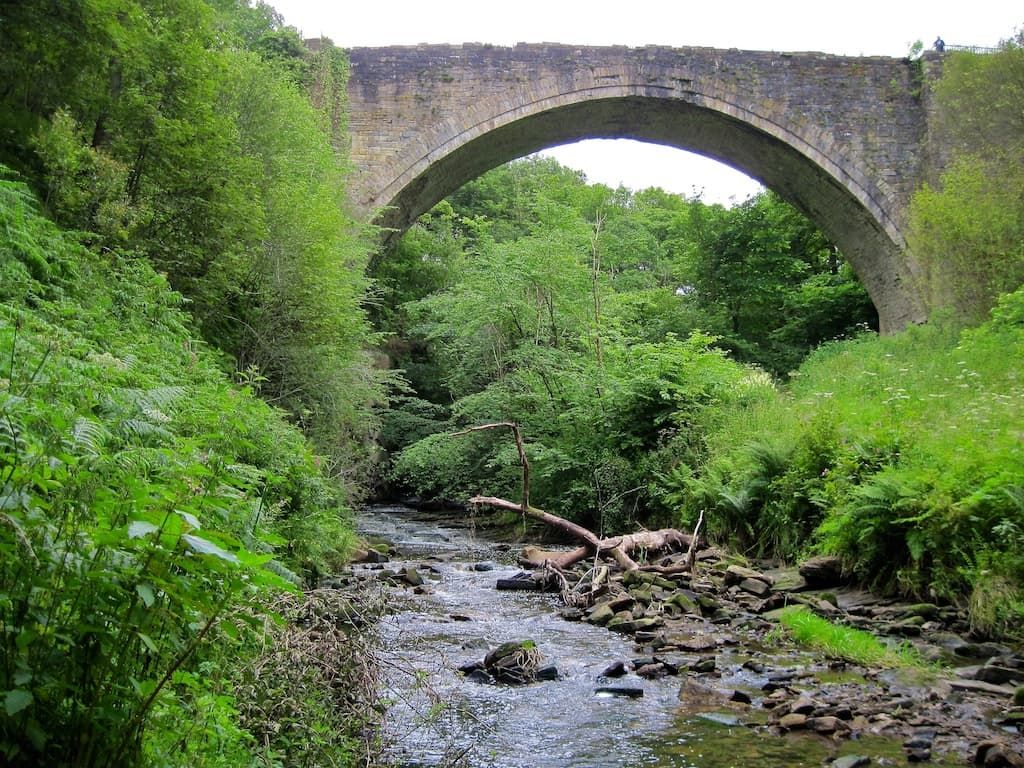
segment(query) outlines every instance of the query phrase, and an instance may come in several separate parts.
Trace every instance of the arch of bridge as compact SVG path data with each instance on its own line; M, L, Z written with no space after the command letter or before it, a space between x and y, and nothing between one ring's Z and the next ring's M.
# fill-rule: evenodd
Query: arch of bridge
M396 233L457 188L492 167L543 148L585 138L630 138L688 149L722 161L758 179L811 217L844 252L877 306L884 331L924 319L924 306L918 293L915 262L907 252L903 231L909 197L920 176L927 113L915 93L912 70L902 60L694 49L612 49L533 46L499 49L488 46L426 46L419 48L353 50L349 95L351 155L358 172L352 189L356 206Z

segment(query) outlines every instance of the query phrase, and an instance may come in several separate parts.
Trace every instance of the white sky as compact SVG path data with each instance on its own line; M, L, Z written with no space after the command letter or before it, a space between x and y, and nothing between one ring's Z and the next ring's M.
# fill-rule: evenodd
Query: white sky
M649 44L787 51L821 51L835 54L904 56L916 39L929 46L938 34L949 44L993 46L1024 26L1024 7L1016 0L877 0L837 3L821 0L633 0L517 0L509 3L484 0L332 0L267 0L306 37L326 36L342 47L474 42L508 45L543 42L640 46ZM705 202L741 201L760 189L755 181L719 163L675 149L622 140L594 140L545 151L567 166L584 171L590 181L639 189L654 185L686 196L702 190Z

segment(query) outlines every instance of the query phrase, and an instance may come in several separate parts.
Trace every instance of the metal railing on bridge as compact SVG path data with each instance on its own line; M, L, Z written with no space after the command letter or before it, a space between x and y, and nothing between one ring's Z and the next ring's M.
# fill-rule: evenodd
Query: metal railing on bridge
M988 47L972 45L960 45L946 44L944 47L944 52L965 52L981 54L989 54L999 52L1001 49L997 47Z

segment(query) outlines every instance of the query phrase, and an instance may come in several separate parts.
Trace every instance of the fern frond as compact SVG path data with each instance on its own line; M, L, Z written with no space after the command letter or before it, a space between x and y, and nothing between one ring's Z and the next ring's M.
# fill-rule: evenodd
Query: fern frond
M1004 486L1001 490L1010 501L1017 511L1024 513L1024 486L1013 485L1011 486Z
M241 483L251 486L258 486L262 481L265 475L264 471L258 467L245 463L226 464L225 469L233 478Z
M0 415L6 415L15 412L25 401L24 397L7 392L0 392Z
M171 417L158 408L148 407L142 407L142 415L150 422L154 424L170 424L173 420Z
M163 427L142 419L125 419L119 424L121 435L127 439L137 439L145 443L152 441L169 441L173 439L173 434Z
M73 445L87 455L95 457L100 454L111 434L101 423L83 416L78 418L72 427L71 438Z
M0 419L0 451L9 456L17 456L23 454L27 447L27 443L21 432L18 428L9 418L4 417Z
M121 390L127 401L135 405L141 410L152 409L163 410L168 409L185 396L187 392L186 388L181 386L166 386L147 389L140 389L130 388Z
M159 452L146 448L133 447L119 452L114 457L115 463L122 469L135 477L147 477L167 463L166 457Z
M788 467L790 462L792 451L792 447L779 443L766 440L758 440L751 443L745 450L759 467L764 478L770 479L784 474Z
M734 492L724 489L719 492L719 503L721 507L731 513L741 517L745 517L751 513L757 500L756 496L752 495L746 487L738 489Z
M4 512L0 512L0 523L12 530L15 538L31 560L35 563L39 563L36 555L29 539L23 527L15 518Z

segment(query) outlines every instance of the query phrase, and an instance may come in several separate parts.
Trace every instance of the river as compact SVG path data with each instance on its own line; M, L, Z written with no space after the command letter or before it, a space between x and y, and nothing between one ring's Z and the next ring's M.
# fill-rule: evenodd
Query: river
M484 540L470 529L449 527L419 520L405 507L373 507L357 523L362 534L388 540L401 555L389 569L412 565L426 577L428 595L395 588L392 609L380 624L387 704L385 731L388 758L402 768L461 766L465 768L597 768L629 766L664 768L812 768L843 755L871 755L875 765L906 762L898 741L877 736L838 741L810 734L777 736L764 727L765 713L756 706L686 704L679 699L682 676L649 680L630 675L611 683L643 688L642 699L596 695L600 675L613 661L630 661L645 654L628 638L589 624L563 620L557 596L530 592L496 591L495 581L519 572L509 547ZM525 686L488 685L469 681L456 671L458 666L481 658L501 641L533 639L547 662L558 667L559 679ZM732 646L718 651L721 683L758 693L764 681L741 665L759 652ZM784 661L776 655L771 661L797 667L815 660L791 649ZM931 765L954 765L935 759Z

